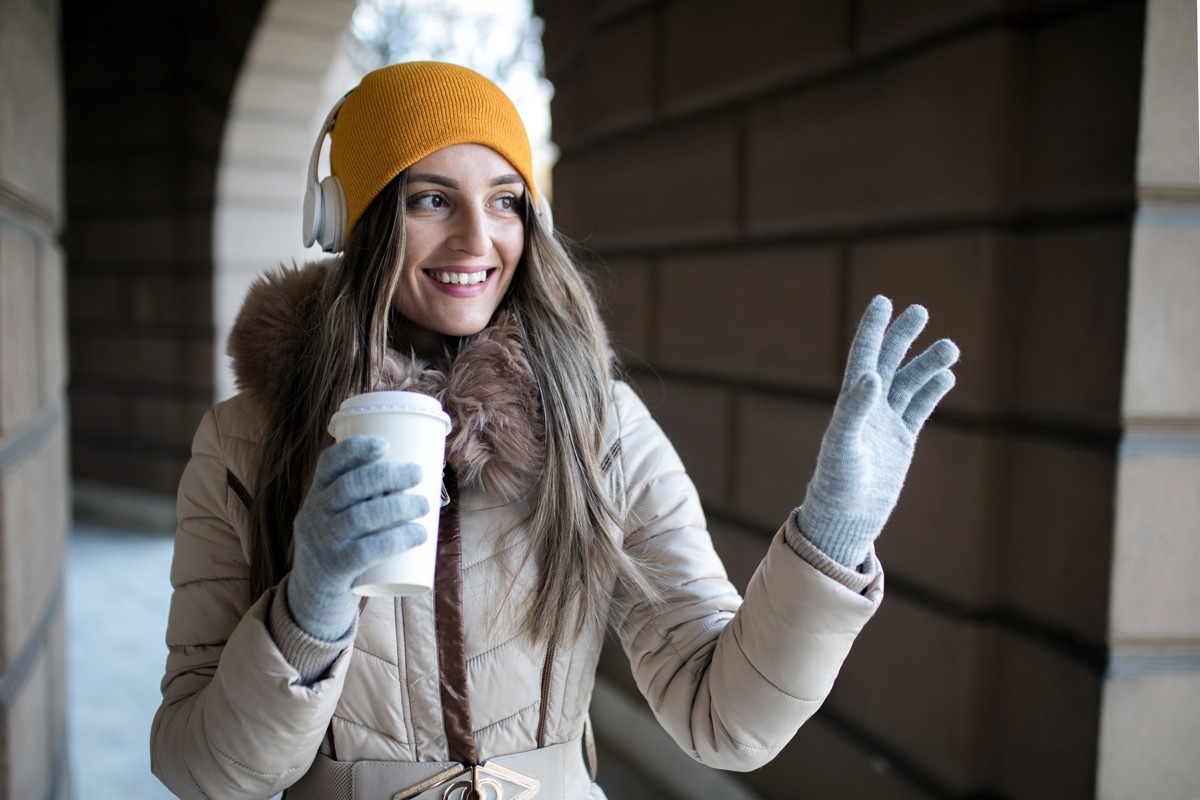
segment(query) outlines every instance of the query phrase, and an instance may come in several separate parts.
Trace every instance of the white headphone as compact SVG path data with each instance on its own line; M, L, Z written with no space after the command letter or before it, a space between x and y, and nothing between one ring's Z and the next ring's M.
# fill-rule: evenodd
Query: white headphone
M338 112L349 93L346 94L331 109L320 130L310 158L303 208L303 239L305 247L309 247L318 241L325 252L340 252L344 246L345 228L348 215L345 193L339 179L332 175L318 181L317 173L319 158L325 139L331 132Z

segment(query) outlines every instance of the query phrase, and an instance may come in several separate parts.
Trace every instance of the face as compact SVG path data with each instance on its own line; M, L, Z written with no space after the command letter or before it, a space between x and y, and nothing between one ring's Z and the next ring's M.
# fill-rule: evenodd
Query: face
M486 327L511 284L524 248L524 182L507 160L488 147L474 143L445 147L411 165L408 172L405 205L405 257L394 305L406 321L404 331L417 351L440 350L443 338L473 335Z

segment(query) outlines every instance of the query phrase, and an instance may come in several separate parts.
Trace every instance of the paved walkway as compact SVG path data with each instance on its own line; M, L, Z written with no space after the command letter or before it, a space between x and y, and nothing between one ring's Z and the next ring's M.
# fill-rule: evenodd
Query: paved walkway
M70 538L67 569L69 735L74 800L155 800L173 797L149 771L149 727L160 700L159 686L166 655L164 637L170 593L169 572L173 546L171 537L79 523ZM601 780L611 800L662 800L663 795L648 788L612 753L601 753Z
M173 545L172 538L77 524L70 538L67 567L69 742L71 749L72 785L75 800L154 800L173 797L149 771L149 728L160 699L159 687L166 655L164 637L170 592L169 571Z

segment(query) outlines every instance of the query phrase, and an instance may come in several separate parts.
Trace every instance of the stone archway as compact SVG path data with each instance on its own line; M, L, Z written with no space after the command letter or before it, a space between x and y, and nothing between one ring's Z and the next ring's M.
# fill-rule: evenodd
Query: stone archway
M234 393L233 378L224 355L225 339L248 286L266 266L312 258L320 251L303 248L300 234L305 171L318 128L333 100L355 82L340 47L356 0L269 0L242 65L225 125L217 177L216 203L213 218L213 265L214 389L218 401Z

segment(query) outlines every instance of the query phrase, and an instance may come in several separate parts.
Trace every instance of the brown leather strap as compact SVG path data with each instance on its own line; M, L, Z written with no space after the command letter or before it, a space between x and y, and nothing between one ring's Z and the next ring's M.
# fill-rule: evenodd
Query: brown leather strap
M603 458L600 466L603 473L607 475L616 459L620 457L622 453L621 441L619 438L610 448Z
M232 471L227 468L226 473L226 484L234 493L245 508L250 511L252 504L252 498L245 486L237 476Z
M438 550L434 583L436 627L439 660L440 688L444 728L448 743L449 760L471 765L479 763L471 718L469 698L463 599L462 547L459 519L457 483L453 470L447 465L444 480L451 501L442 508L439 529Z
M548 720L549 699L557 641L557 635L551 638L548 644L543 666L541 684L541 704L539 722L536 734L536 741L539 748L546 746L546 728Z

